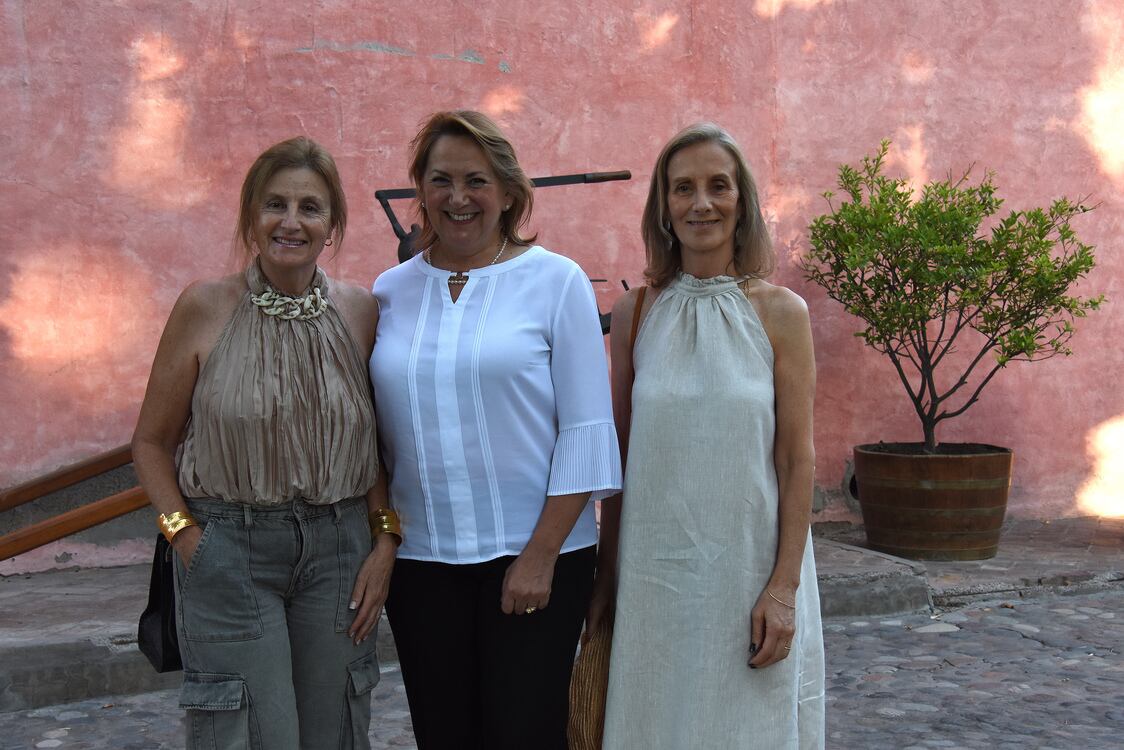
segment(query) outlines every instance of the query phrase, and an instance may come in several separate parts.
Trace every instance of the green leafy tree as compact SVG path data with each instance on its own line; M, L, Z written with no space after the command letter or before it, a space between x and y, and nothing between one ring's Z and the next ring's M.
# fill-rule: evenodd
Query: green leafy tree
M1094 269L1094 248L1079 241L1070 221L1092 208L1061 198L1046 207L1013 212L982 227L1004 203L997 195L991 171L976 184L969 184L970 168L960 179L928 182L917 197L906 179L890 178L882 173L890 142L885 139L874 157L864 157L859 169L842 164L837 182L846 199L836 207L832 191L824 194L831 211L814 219L810 226L811 253L802 261L803 273L866 325L856 335L891 360L923 426L925 453L937 451L936 425L968 410L995 375L1011 361L1035 361L1072 353L1067 344L1073 332L1072 321L1102 304L1103 296L1083 298L1069 293L1072 286Z

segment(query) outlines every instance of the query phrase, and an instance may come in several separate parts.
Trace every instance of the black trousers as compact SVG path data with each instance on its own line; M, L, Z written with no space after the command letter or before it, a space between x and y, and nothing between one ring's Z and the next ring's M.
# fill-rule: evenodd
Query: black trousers
M529 615L504 615L499 605L504 574L516 557L507 556L483 563L462 565L404 560L396 561L386 608L399 654L418 750L566 750L568 690L576 648L589 603L596 560L595 546L560 555L556 562L549 605Z

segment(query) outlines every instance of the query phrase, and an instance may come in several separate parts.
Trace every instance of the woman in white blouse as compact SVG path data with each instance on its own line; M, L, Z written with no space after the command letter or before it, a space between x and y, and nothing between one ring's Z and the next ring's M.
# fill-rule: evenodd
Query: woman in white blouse
M592 500L613 494L622 484L603 345L593 288L577 263L535 244L519 232L531 214L532 188L509 142L491 120L478 112L460 111L433 114L412 142L411 176L417 188L423 230L415 258L382 274L372 288L382 310L370 367L392 502L402 519L403 535L387 603L420 750L443 748L566 748L567 688L573 658L590 595L596 556L596 532Z

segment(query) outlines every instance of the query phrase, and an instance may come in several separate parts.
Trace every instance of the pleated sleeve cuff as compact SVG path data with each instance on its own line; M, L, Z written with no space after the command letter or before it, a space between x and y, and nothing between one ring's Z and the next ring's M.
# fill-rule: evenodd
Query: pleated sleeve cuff
M547 494L553 496L592 492L591 500L600 500L618 493L622 486L622 475L619 449L614 425L607 422L576 426L561 430L557 439L553 455Z

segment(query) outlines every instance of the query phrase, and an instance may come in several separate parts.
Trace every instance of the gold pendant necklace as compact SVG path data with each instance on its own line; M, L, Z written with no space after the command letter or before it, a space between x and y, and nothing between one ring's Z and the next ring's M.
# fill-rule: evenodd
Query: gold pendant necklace
M447 284L455 286L462 286L466 284L469 278L467 271L456 271L448 277ZM505 236L500 248L488 266L493 265L497 262L504 252L508 243L508 238ZM432 266L431 255L431 248L427 248L424 252L424 258L426 262Z

